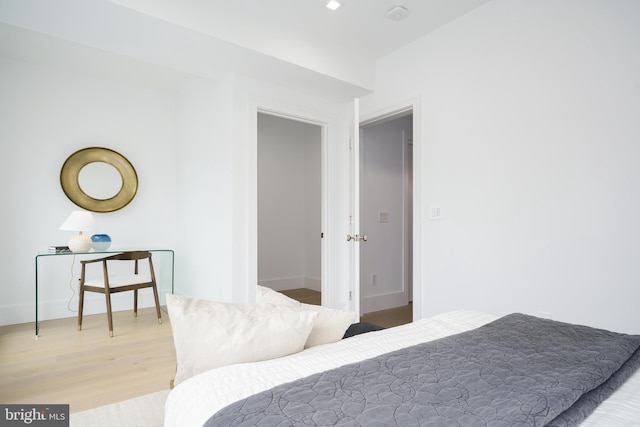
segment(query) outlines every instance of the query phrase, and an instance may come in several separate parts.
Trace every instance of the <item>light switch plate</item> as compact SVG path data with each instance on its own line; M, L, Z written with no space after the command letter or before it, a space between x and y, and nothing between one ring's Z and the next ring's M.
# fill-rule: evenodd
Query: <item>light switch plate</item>
M431 206L430 207L430 219L435 220L441 220L442 218L442 210L440 206L438 205L433 205Z

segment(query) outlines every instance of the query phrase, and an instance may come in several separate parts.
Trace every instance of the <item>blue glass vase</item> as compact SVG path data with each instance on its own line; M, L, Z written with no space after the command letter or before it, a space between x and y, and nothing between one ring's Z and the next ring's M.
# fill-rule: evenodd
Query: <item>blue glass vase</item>
M92 245L93 251L107 251L111 244L111 239L109 235L105 234L95 234L91 236Z

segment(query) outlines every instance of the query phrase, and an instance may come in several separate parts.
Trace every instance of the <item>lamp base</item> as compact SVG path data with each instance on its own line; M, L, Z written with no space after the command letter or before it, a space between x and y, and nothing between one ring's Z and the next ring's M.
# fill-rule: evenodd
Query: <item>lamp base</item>
M91 249L92 245L92 241L90 237L81 233L75 235L69 240L68 244L70 251L75 252L87 252Z

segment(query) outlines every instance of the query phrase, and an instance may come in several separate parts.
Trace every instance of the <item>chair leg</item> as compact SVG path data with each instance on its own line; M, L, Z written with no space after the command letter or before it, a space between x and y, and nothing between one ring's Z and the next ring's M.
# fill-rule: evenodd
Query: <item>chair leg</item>
M110 292L106 291L105 293L107 310L109 333L110 337L114 337L113 330L112 310L111 303Z
M156 311L158 319L159 324L162 324L162 320L160 307L159 298L157 287L154 283L153 289Z
M78 316L78 320L77 327L78 331L81 331L82 327L83 312L84 296L84 289L82 285L80 285L79 296Z
M137 318L138 299L138 289L134 289L134 317Z

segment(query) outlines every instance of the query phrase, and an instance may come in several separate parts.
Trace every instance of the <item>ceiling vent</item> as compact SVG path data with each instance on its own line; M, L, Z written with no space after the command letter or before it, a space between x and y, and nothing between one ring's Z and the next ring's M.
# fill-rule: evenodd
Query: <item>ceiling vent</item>
M390 19L395 21L399 21L403 19L409 14L409 10L406 8L402 6L396 6L392 8L387 12L387 17Z

